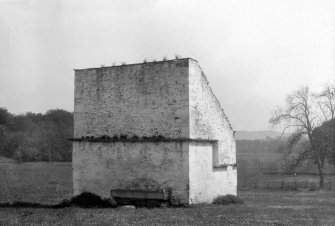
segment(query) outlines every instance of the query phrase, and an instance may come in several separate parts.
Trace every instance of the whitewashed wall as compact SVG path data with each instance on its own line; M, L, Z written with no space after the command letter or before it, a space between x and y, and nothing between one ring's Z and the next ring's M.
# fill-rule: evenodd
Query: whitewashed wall
M177 199L184 203L188 203L189 174L188 173L188 142L127 142L104 143L88 142L75 142L73 152L73 176L74 196L86 191L91 192L104 197L109 197L111 189L127 189L132 190L137 189L141 189L149 191L154 191L171 188Z
M219 195L223 195L230 194L237 195L237 191L236 168L234 171L232 166L216 168L213 167L213 144L206 142L191 142L189 149L189 176L190 180L189 183L190 187L189 196L189 203L211 203L215 197Z
M195 60L190 60L189 67L189 96L190 118L190 138L214 139L218 140L218 152L214 154L217 155L215 159L216 160L215 165L236 164L236 150L233 130L219 102L213 93L205 76L201 68ZM226 98L232 98L231 96Z

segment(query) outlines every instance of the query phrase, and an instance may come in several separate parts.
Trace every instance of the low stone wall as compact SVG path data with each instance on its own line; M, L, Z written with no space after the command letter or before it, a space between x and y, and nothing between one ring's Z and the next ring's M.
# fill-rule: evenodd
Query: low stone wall
M298 175L294 176L282 175L273 175L269 176L269 175L264 176L260 175L261 176L241 179L238 180L238 190L253 189L273 189L277 190L281 189L286 190L317 190L319 187L319 177L316 175ZM325 176L325 183L324 190L335 190L335 176Z

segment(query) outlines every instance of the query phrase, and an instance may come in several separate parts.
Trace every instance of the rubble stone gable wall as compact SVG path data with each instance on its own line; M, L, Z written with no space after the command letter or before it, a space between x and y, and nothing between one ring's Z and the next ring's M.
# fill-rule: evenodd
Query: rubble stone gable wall
M150 136L159 135L170 138L189 137L188 78L188 59L179 59L181 60L166 61L140 64L95 68L75 71L75 94L74 125L75 137L88 136L94 136L94 137L106 135L111 136L115 135L142 136Z

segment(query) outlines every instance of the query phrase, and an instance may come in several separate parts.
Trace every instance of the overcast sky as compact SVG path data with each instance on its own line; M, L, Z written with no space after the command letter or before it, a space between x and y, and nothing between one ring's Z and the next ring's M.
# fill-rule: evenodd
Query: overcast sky
M150 0L90 1L52 0L48 1L0 0L0 106L14 113L23 113L28 111L44 113L48 109L60 108L73 111L74 68L96 67L124 62L131 63L142 62L145 58L149 60L160 60L166 55L170 60L176 54L198 60L208 79L213 90L226 112L235 130L260 130L269 129L268 120L273 109L284 102L285 96L300 85L309 85L315 90L334 79L335 73L335 0L250 0L190 1Z

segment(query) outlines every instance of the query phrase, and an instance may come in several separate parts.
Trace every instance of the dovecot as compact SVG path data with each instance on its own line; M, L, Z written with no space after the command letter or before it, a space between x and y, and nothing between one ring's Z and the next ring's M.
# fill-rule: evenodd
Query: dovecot
M112 195L134 196L145 199L149 197L164 198L164 191L170 191L174 199L186 204L210 202L219 195L231 194L236 195L237 187L236 150L233 130L219 102L213 93L204 73L196 60L189 58L97 68L79 69L75 71L74 122L73 153L73 194L77 195L85 191L94 193L106 198Z

